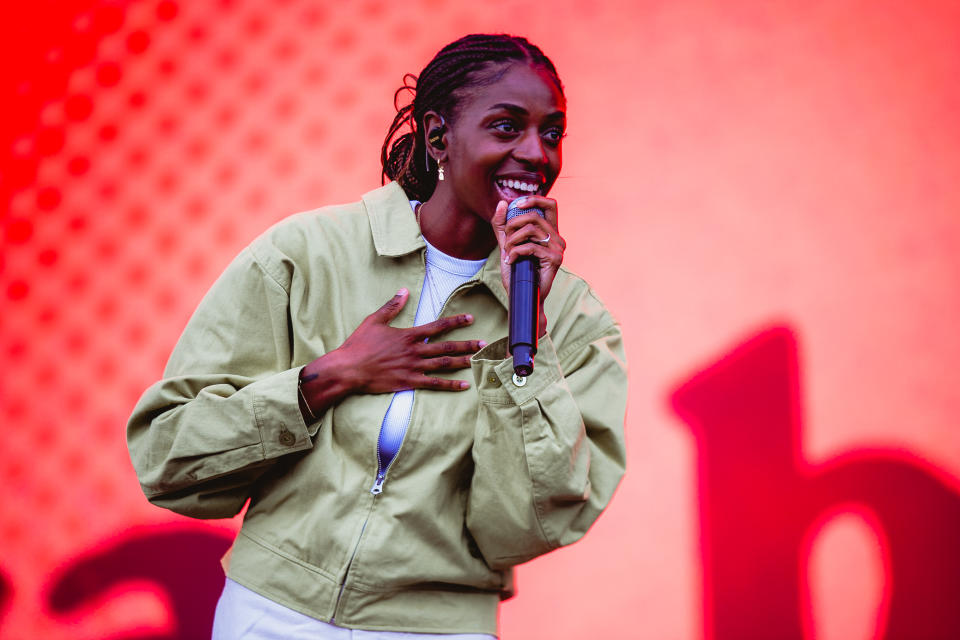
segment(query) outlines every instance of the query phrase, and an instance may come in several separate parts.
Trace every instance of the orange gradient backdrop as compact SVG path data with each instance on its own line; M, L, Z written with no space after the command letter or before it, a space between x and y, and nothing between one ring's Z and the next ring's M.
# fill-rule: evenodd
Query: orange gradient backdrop
M2 8L2 123L0 146L0 419L2 423L0 529L0 638L185 637L164 590L143 579L121 581L66 611L51 604L58 579L79 561L140 537L179 531L231 533L239 522L190 522L149 505L140 493L123 441L125 420L141 392L158 377L180 331L200 298L228 261L263 229L293 212L355 199L380 184L379 152L403 73L418 72L442 45L468 32L506 31L529 37L552 57L566 86L569 115L563 174L554 191L568 248L564 263L590 281L623 325L629 357L628 473L611 506L584 541L519 568L519 595L501 608L504 639L732 637L715 626L705 570L715 532L703 518L708 484L695 428L677 407L674 392L739 346L773 327L796 343L797 464L814 469L849 455L889 454L925 470L957 505L960 330L960 6L952 2L710 2L693 0L516 2L262 0L102 2L72 0ZM871 505L853 501L811 516L798 560L803 628L773 626L757 637L885 638L895 582L887 533ZM763 486L763 451L745 443L738 455L758 460L755 481ZM912 525L931 531L955 525L930 512ZM772 523L791 514L787 497L766 508ZM960 606L960 595L950 583L944 600ZM960 628L946 622L942 637L960 637Z

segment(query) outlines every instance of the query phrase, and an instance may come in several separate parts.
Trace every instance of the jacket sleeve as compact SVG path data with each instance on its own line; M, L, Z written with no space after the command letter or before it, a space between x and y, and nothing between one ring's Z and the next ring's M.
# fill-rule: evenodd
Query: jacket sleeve
M282 455L310 448L318 425L306 426L297 403L299 367L291 368L291 338L289 334L288 294L282 280L266 272L249 247L234 260L200 303L174 349L161 381L148 388L137 404L126 428L130 456L146 497L155 504L192 517L207 518L231 517L240 511L248 496L251 484Z
M626 468L623 432L627 393L625 356L619 327L604 311L599 322L595 316L588 324L593 327L580 338L565 337L558 347L547 333L540 342L534 373L519 384L513 378L512 359L507 357L505 339L487 346L474 357L473 372L480 397L473 453L474 469L467 509L467 526L489 567L502 570L580 539L608 503Z

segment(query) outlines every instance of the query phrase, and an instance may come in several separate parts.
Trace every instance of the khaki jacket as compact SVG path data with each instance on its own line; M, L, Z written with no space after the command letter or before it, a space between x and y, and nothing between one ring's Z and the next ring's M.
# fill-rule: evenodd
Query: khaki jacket
M365 195L361 202L294 215L272 227L237 257L203 299L173 351L162 380L145 391L128 423L128 447L146 497L155 504L197 518L231 518L250 500L230 561L228 577L269 598L312 617L352 628L437 633L496 633L497 602L512 595L512 567L580 538L605 508L624 471L625 358L620 329L585 282L561 267L546 301L548 332L540 341L534 373L518 387L506 351L507 297L501 282L496 248L475 278L452 293L441 315L473 313L475 324L445 334L443 340L485 339L489 344L472 358L472 370L440 375L472 379L471 389L461 392L417 391L408 430L379 495L371 494L377 470L377 437L392 394L353 395L306 425L297 406L298 372L306 363L342 344L364 318L406 286L412 294L393 326L412 326L425 271L424 244L405 194L395 182Z

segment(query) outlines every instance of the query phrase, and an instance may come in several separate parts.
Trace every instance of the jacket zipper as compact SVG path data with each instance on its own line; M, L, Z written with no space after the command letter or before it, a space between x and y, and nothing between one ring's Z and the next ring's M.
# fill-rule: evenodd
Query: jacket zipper
M335 622L349 573L356 555L378 495L383 491L386 473L393 464L399 454L406 436L406 431L399 447L388 465L384 468L382 461L381 442L382 430L378 435L376 451L377 457L377 472L374 483L370 490L373 497L359 535L353 549L342 580L335 605L334 614L331 618L331 624ZM411 407L411 422L413 417L413 411Z
M342 598L348 576L367 525L375 502L375 497L370 505L360 532L347 564L339 590L333 614L331 617L331 624L335 624L336 616L339 610L340 602Z
M401 441L401 445L388 465L384 468L382 463L381 446L382 431L378 436L376 452L377 456L377 464L378 468L374 483L370 490L373 497L359 535L353 549L342 580L335 605L334 614L331 618L331 623L335 623L336 617L343 594L348 576L370 517L377 496L382 492L386 474L399 454L407 432L404 432L404 437ZM412 408L411 410L411 421L412 419Z
M381 445L382 427L378 434L376 450L377 460L377 471L374 483L369 491L374 497L347 565L335 605L334 614L331 618L331 623L335 623L336 616L343 594L348 575L364 533L377 496L382 494L387 472L399 455L406 439L406 430L405 428L401 443L387 467L383 467ZM450 295L442 307L438 317L442 317L446 305L459 290L469 288L471 283L464 283L456 288ZM416 405L414 394L414 402L411 408L411 412L407 428L413 422Z
M415 403L416 396L414 391L414 400L411 406L411 411L409 421L407 425L404 429L400 444L389 463L384 467L382 459L382 452L381 448L383 431L382 426L378 435L376 448L377 464L377 471L374 483L369 492L375 496L382 494L386 474L390 467L392 467L401 450L406 438L406 433L409 428L409 424L413 419L413 407Z
M395 461L401 450L406 438L406 432L410 425L414 420L414 413L416 406L416 396L414 393L414 399L407 427L406 427L399 447L388 465L384 467L382 462L381 447L382 428L378 435L376 452L377 456L377 472L374 483L369 492L375 496L382 493L386 474ZM455 288L444 302L438 314L438 318L443 316L445 310L448 303L462 290L466 290L470 288L475 284L475 280L471 279Z
M398 456L406 438L406 429L399 447L388 465L384 467L381 447L382 443L382 428L378 434L376 450L377 462L377 471L374 483L369 492L373 495L373 499L350 557L340 587L334 610L334 614L331 618L331 623L335 623L336 617L343 594L348 576L370 517L377 496L382 493L386 474ZM411 409L410 421L413 419L413 407Z
M382 428L378 435L376 451L377 463L377 471L374 483L369 492L375 496L382 494L386 473L395 460L406 437L406 430L409 426L408 424L403 433L401 443L390 462L385 468L383 465L382 459L381 442L383 433ZM411 419L412 417L412 408L411 410Z

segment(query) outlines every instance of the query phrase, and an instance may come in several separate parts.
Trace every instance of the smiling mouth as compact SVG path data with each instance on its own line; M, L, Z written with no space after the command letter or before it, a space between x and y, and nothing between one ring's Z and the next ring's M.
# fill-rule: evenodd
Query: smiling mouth
M503 199L509 202L518 197L539 194L541 190L542 184L535 183L521 180L513 179L497 178L495 183Z

